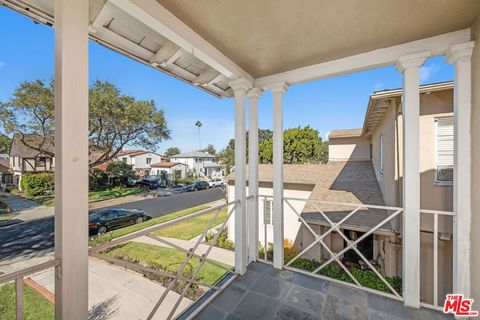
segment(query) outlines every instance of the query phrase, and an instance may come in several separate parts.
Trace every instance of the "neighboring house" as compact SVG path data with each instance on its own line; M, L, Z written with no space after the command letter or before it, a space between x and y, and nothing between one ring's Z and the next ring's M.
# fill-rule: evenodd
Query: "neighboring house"
M13 183L13 170L9 168L10 164L9 159L0 158L0 189L5 189L8 185L12 185Z
M169 157L171 162L175 162L182 163L188 166L189 172L194 175L203 176L208 176L207 170L206 168L211 165L217 164L215 156L204 152L196 151L180 154Z
M363 129L333 130L329 136L329 160L327 164L284 165L284 196L288 198L309 199L308 203L299 200L291 201L292 206L319 236L331 228L322 211L334 224L355 208L338 205L312 204L314 200L342 203L353 203L397 207L402 207L402 119L401 90L384 90L370 96ZM452 211L453 149L453 82L420 86L420 149L421 209ZM402 276L401 219L392 219L356 246L385 276ZM439 216L439 253L439 292L442 297L452 290L452 230L451 220ZM361 209L342 224L340 231L351 240L356 239L388 216L392 211L381 209ZM303 226L291 207L284 204L284 237L292 241L297 252L301 252L315 240L309 231ZM433 225L431 216L421 215L421 273L432 274ZM259 240L262 245L273 242L271 199L259 198ZM259 165L259 195L272 196L272 165L263 165ZM338 233L333 232L324 239L332 252L339 252L347 245ZM317 243L302 256L317 260L329 259L329 252ZM433 283L431 277L422 277L421 294L423 301L432 301ZM351 249L342 256L343 263L361 264L357 255ZM228 178L228 199L234 199L234 172ZM234 239L234 218L229 223L229 238Z
M20 189L21 183L22 175L26 173L33 173L50 172L54 171L55 165L55 158L50 155L54 152L54 145L52 140L48 138L42 146L43 138L43 137L32 135L26 135L25 140L26 144L22 142L20 134L15 134L12 141L12 145L10 150L9 165L13 173L13 184ZM35 149L40 148L41 145L44 151L41 152Z
M217 163L208 163L204 165L205 173L206 176L212 178L223 177L225 174L225 165L224 165Z
M151 165L151 175L160 176L162 176L162 173L167 174L167 178L172 181L184 178L186 175L186 171L187 167L186 165L182 163L172 162L159 162Z
M124 150L119 152L115 158L115 160L124 162L132 166L138 176L147 176L151 174L151 166L152 164L161 162L165 160L162 156L154 152L142 150Z

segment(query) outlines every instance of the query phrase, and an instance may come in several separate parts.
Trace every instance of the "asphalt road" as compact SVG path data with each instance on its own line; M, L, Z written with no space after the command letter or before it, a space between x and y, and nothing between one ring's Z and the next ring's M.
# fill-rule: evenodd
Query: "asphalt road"
M54 242L54 218L48 219L4 227L0 228L0 265L7 264L17 261L42 255L53 250ZM165 215L174 212L214 201L224 199L224 194L222 188L213 188L206 190L177 194L165 197L132 202L121 205L115 207L142 209L153 218Z

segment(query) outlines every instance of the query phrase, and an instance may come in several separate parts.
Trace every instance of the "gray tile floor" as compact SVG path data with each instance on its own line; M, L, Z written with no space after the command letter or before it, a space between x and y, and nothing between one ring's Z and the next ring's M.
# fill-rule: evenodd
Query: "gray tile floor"
M196 319L301 319L305 320L316 319L390 319L394 320L407 319L423 320L438 319L452 319L438 312L423 308L418 310L404 307L401 302L378 295L368 293L364 291L298 273L285 270L279 271L266 264L258 262L250 265L246 274L236 279L226 288L198 315Z

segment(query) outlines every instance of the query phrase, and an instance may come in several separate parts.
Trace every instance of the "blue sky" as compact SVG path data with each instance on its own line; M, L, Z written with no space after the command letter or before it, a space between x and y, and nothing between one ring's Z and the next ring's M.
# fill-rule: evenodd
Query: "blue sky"
M233 99L219 99L194 87L91 42L89 72L90 82L98 79L111 81L128 94L140 99L155 100L157 107L165 111L172 138L158 145L158 151L162 152L169 147L175 146L184 151L198 150L198 136L197 129L194 125L198 119L204 124L201 129L202 147L212 143L217 150L224 148L234 133ZM284 100L284 128L309 125L319 130L324 137L333 129L340 129L362 127L369 95L374 91L402 87L402 77L392 66L289 87ZM16 86L22 81L38 79L47 79L53 76L53 29L43 25L35 24L31 20L4 7L0 7L0 102L9 99ZM428 83L453 80L453 67L443 61L443 57L428 59L420 74L422 83ZM272 97L267 92L260 100L259 127L264 128L272 128Z

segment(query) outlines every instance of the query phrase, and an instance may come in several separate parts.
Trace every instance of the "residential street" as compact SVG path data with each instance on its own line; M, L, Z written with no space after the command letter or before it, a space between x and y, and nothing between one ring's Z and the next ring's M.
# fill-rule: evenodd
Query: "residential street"
M25 259L41 256L53 250L54 226L54 218L9 226L0 228L0 266L8 264ZM207 203L222 199L224 196L221 188L214 188L207 190L177 194L165 197L132 202L115 206L117 207L142 209L153 218L165 215L169 213L185 209Z

